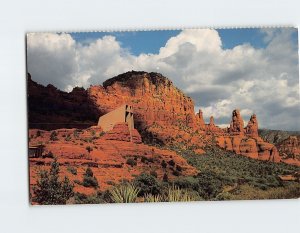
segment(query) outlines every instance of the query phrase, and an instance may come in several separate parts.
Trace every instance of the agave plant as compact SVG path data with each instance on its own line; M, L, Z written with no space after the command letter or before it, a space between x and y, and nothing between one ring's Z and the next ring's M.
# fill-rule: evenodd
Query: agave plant
M146 194L144 197L144 202L162 202L163 200L163 196L158 194L159 195Z
M115 187L111 190L110 191L112 199L115 203L131 203L136 201L140 189L131 184L127 183L128 184L123 184Z
M189 194L188 190L180 189L179 187L173 186L170 189L169 187L166 197L166 201L171 202L184 202L195 201L196 199L196 197L190 193Z

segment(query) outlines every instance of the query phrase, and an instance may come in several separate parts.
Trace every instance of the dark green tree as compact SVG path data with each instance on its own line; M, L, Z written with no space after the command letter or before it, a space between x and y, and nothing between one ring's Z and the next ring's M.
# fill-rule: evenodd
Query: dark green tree
M82 185L86 187L95 187L93 188L99 187L99 186L98 182L96 178L93 174L92 168L88 167L85 172L83 179Z
M133 182L134 186L140 188L139 196L143 196L146 194L150 194L155 195L160 194L160 190L161 190L160 184L157 179L153 176L149 174L143 173L135 178Z
M62 182L59 179L59 164L56 159L51 163L50 172L44 170L40 172L40 176L37 182L37 185L34 190L34 196L33 200L40 204L49 205L62 204L66 204L66 201L74 195L73 188L74 186L71 184L69 179L65 176Z

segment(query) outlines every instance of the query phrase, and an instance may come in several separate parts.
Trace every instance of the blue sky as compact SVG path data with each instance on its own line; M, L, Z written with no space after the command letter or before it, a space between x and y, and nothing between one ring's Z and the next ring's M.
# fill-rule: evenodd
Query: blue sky
M91 42L98 39L108 35L114 36L118 42L120 42L121 46L129 50L131 54L138 55L142 53L146 53L157 54L162 46L163 47L170 38L178 35L182 30L157 30L153 31L133 31L125 32L127 31L115 32L93 32L71 33L72 38L80 43L87 45ZM268 43L264 39L264 35L259 28L240 28L238 29L217 29L222 41L222 45L223 49L231 49L236 46L247 43L253 45L251 46L258 49L261 48L265 48ZM292 38L297 45L297 30L295 29L292 35Z
M85 44L89 43L93 40L95 40L104 36L110 35L116 37L116 40L120 42L121 46L128 49L134 55L138 55L142 53L147 53L145 54L151 53L153 54L158 52L161 47L163 47L170 38L179 34L182 30L166 30L162 31L141 31L135 32L137 31L123 32L98 32L76 33L71 33L72 37L78 42Z

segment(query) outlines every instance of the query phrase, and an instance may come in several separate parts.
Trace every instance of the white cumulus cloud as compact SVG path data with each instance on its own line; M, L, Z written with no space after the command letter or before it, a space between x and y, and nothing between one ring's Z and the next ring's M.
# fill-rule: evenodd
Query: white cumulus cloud
M212 29L184 30L176 36L170 38L157 54L141 54L137 56L133 55L113 36L105 36L89 43L79 44L68 34L42 33L29 33L27 39L27 54L28 70L34 80L45 85L50 83L61 89L69 91L75 86L87 87L91 84L100 84L107 79L124 72L131 70L139 70L159 72L171 79L177 86L194 99L196 106L202 108L206 119L213 115L217 124L224 126L230 122L232 109L239 108L246 123L252 113L256 113L261 127L290 130L300 129L299 77L298 72L298 47L292 37L296 29L261 29L261 34L268 45L264 48L255 48L249 44L241 44L231 49L224 49L218 31Z

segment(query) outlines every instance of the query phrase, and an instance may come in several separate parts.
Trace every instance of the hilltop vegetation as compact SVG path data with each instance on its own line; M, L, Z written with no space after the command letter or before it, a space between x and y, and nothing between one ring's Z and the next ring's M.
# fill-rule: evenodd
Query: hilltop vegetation
M176 151L187 159L188 163L197 168L200 172L196 178L202 182L206 181L208 186L212 186L212 189L220 188L214 193L216 194L207 199L261 199L294 198L298 198L300 195L299 175L300 169L299 167L282 163L275 163L257 160L238 155L232 152L226 151L214 146L208 146L205 148L206 154L198 155L191 150L183 150L173 147L171 149ZM299 177L294 181L282 181L278 176L285 175L295 175Z
M289 131L277 130L263 129L259 129L258 132L260 137L261 137L266 141L270 143L277 144L281 143L283 141L289 137L290 136L295 136L300 135L300 132L298 131Z

